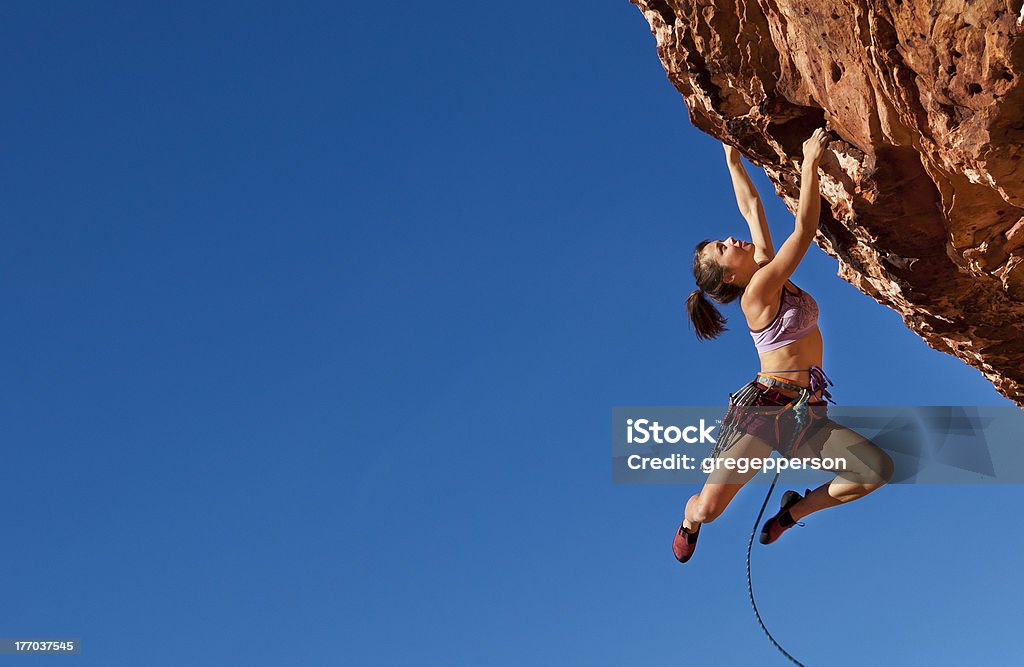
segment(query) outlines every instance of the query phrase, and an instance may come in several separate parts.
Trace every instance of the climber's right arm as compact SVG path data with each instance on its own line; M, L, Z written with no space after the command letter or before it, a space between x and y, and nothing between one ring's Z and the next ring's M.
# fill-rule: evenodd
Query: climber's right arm
M829 137L823 129L817 129L804 144L804 160L801 167L801 189L794 231L781 247L775 257L754 274L748 287L748 291L767 295L777 293L791 276L805 255L817 232L820 213L820 193L818 171L818 166L824 154Z

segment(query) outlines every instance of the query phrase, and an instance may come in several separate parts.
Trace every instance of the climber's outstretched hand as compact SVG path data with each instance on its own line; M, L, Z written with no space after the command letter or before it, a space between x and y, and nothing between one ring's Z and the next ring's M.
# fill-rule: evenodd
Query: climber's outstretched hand
M817 168L825 154L827 145L830 139L827 131L822 128L818 128L812 134L803 144L803 148L804 164Z

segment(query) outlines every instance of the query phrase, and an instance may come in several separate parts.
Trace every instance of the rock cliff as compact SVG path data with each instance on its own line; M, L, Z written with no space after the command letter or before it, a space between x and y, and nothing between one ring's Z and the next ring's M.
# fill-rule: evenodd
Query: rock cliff
M943 2L908 0L630 0L640 8L651 27L667 77L684 98L694 127L738 147L752 162L763 167L792 212L797 209L801 144L815 127L827 124L837 139L830 144L833 155L822 164L822 215L817 243L839 261L841 277L902 315L907 325L934 348L956 356L980 370L1003 395L1024 406L1024 85L1024 12L1021 0L947 0Z

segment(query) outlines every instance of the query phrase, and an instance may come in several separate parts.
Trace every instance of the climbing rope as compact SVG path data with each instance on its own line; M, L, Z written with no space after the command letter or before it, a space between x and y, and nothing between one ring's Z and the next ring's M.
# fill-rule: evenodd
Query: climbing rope
M751 553L753 540L757 532L766 507L775 487L781 471L777 470L775 476L766 496L756 519L748 542L746 556L746 574L749 598L756 618L760 627L771 642L780 652L794 664L804 667L804 665L783 648L768 630L758 610L753 592L751 574Z
M775 414L776 430L778 434L778 419L785 410L793 408L796 426L790 439L788 449L791 456L809 426L808 403L816 391L821 391L821 395L831 401L830 395L826 388L831 382L819 367L815 366L810 369L811 380L808 387L796 387L801 390L799 396ZM759 612L753 592L751 569L752 544L760 526L765 510L777 483L781 470L777 470L757 516L748 542L746 554L746 574L749 598L757 621L761 629L778 651L794 664L804 667L802 663L785 650L768 630ZM736 394L730 396L730 405L723 423L723 428L719 442L712 454L714 456L729 448L740 434L739 430L735 426L735 421L741 413L733 412L738 407L749 407L755 396L755 381L747 385ZM765 374L758 373L770 379L764 384L775 385L789 385L784 379Z

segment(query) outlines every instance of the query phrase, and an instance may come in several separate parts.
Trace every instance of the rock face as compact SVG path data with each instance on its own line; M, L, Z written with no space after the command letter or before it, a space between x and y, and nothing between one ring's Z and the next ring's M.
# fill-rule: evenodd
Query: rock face
M1024 406L1024 85L1024 11L1021 0L946 0L940 3L910 0L633 0L649 22L668 78L684 98L694 126L739 148L752 162L763 167L792 212L797 210L801 145L814 128L827 124L837 138L821 168L823 204L817 244L840 261L840 277L902 314L907 325L934 348L955 355L980 370L1003 395Z

